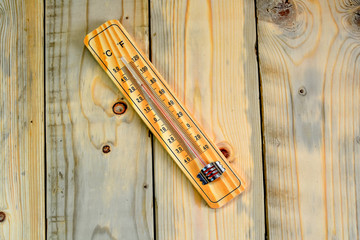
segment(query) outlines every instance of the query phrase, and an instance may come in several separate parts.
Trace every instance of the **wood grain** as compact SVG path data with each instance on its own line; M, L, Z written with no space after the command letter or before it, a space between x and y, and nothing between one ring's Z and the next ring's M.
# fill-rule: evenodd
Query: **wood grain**
M44 163L44 101L43 94L44 90L43 65L43 1L30 0L28 1L0 1L0 89L1 93L0 130L1 134L0 143L0 211L5 213L5 220L0 223L0 239L45 239Z
M120 19L134 37L139 41L144 52L148 52L148 10L147 1L142 0L106 1L66 1L48 0L46 4L46 70L47 74L46 95L46 109L47 113L46 126L47 150L47 199L48 239L153 239L153 219L152 200L153 196L151 139L147 129L130 106L123 115L113 115L112 106L119 101L124 101L120 93L83 45L83 39L87 33L109 19ZM111 152L105 153L101 150L108 144Z
M359 71L360 41L360 3L356 1L267 1L257 0L260 68L262 89L265 148L267 206L270 239L359 239L360 166L358 163L360 151L360 76Z
M157 217L156 232L158 239L263 239L265 234L262 175L260 119L259 96L256 57L254 49L256 36L254 3L249 1L168 1L153 0L150 5L151 13L152 62L168 82L177 95L205 128L210 136L217 144L227 140L233 149L232 155L236 157L232 164L250 184L246 192L220 209L210 209L190 184L159 143L155 142L154 153L156 211Z

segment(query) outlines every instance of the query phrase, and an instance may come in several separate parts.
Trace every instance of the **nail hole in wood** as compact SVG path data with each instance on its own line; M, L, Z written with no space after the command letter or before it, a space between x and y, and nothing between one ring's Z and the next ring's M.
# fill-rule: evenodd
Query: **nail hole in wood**
M1 211L0 214L0 222L6 221L5 220L6 218L6 214L5 213Z
M300 87L298 91L299 95L304 96L307 94L306 88L305 87L301 87L301 89Z
M127 104L124 102L116 102L113 106L112 108L114 113L114 114L119 115L124 114L126 112L127 108Z
M149 188L148 187L148 184L144 184L143 187L145 189Z
M105 153L105 154L110 152L111 150L109 145L104 145L102 148L103 153Z

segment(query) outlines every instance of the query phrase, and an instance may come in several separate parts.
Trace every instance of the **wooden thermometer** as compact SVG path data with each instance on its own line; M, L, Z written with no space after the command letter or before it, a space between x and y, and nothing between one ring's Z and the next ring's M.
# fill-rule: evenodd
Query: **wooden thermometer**
M243 180L239 177L213 142L208 137L195 119L189 113L184 106L173 93L165 81L146 56L137 47L131 37L117 20L112 20L105 23L85 37L84 42L87 47L149 128L168 152L210 207L219 208L242 192L245 187Z

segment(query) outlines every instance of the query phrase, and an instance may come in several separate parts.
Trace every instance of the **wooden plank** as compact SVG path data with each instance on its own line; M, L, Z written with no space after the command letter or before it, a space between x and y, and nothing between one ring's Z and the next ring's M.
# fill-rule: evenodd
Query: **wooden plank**
M268 1L258 0L258 27L264 125L268 218L270 239L359 239L360 167L358 161L360 157L360 77L359 67L360 5L358 1Z
M48 239L153 239L153 217L152 202L153 196L151 139L145 126L130 106L123 115L114 115L112 108L115 103L122 101L123 97L83 45L83 39L87 33L109 19L120 19L140 45L144 52L148 52L148 8L146 0L100 1L68 1L48 0L46 4L46 68L47 78L46 91L47 185L47 205ZM110 152L104 153L103 147L109 145Z
M43 1L32 0L26 1L5 1L0 1L0 84L1 97L0 126L1 137L0 142L0 210L3 220L0 224L0 239L44 239L45 235L44 167L45 160L44 143L44 101L43 94L44 90L43 65Z
M144 122L177 164L210 207L219 208L240 194L245 188L245 183L237 174L215 144L209 138L199 124L189 113L173 92L166 82L147 57L136 45L137 45L118 20L109 20L87 35L84 39L84 43L95 58L109 76ZM202 173L204 168L211 172L204 171L203 179L198 174ZM219 175L215 181L206 175L210 176ZM210 165L216 163L220 165Z
M263 186L259 97L256 56L254 49L256 39L254 2L248 1L169 1L165 2L154 0L151 3L151 22L152 56L154 64L175 92L197 119L206 129L210 136L217 144L227 140L233 148L232 157L236 157L232 163L249 184L248 189L239 197L233 200L222 208L214 210L209 208L157 141L154 146L155 164L155 190L157 219L156 232L158 239L263 239L265 235ZM230 152L228 145L222 144Z

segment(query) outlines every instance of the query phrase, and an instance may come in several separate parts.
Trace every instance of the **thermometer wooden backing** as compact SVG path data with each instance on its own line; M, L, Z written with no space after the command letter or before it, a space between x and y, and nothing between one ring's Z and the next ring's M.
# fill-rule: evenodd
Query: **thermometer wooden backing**
M126 98L144 122L177 164L210 207L215 208L220 207L241 193L245 188L245 184L216 146L206 134L199 124L189 113L185 107L173 93L163 78L147 58L135 44L131 37L117 20L110 20L105 23L87 35L84 40L86 46Z

